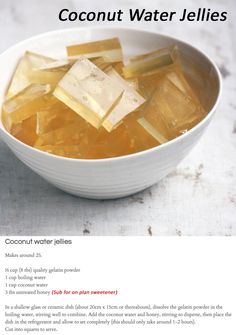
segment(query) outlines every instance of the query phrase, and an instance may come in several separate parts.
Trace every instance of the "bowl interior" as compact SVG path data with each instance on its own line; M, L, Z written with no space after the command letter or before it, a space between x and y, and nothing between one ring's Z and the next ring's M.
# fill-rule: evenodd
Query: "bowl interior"
M0 104L2 104L7 87L14 70L19 59L26 50L37 52L49 56L61 59L66 58L66 53L65 46L68 45L107 38L116 36L120 38L125 56L128 57L132 55L144 53L149 51L168 46L172 44L176 44L180 47L183 59L183 65L186 76L193 88L197 90L201 102L208 112L213 108L219 94L220 84L218 71L211 61L201 52L188 44L171 37L146 31L132 29L108 28L79 28L55 31L33 37L18 44L5 51L0 57L0 71L1 75L0 96ZM4 129L1 120L0 122L0 128Z

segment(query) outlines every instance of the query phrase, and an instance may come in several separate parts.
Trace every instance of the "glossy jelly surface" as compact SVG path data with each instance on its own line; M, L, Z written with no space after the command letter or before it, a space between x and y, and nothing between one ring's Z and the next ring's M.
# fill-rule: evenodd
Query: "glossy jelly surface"
M121 43L117 37L108 40L96 41L67 47L68 59L57 60L27 51L20 59L10 82L2 108L2 120L5 127L11 134L24 143L38 149L52 154L70 158L99 159L127 155L160 145L180 136L201 121L206 113L199 100L197 92L193 90L185 77L181 64L181 58L176 46L155 50L143 55L133 56L128 62L124 62Z

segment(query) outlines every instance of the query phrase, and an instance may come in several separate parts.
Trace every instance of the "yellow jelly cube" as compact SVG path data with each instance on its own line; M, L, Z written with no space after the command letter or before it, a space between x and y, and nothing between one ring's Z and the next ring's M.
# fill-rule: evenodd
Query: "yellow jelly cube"
M96 129L88 124L86 121L79 117L78 116L79 120L73 123L61 128L56 129L44 134L40 134L35 144L36 146L51 145L77 145L81 143L88 145L93 139L96 134Z
M168 141L168 139L163 136L148 120L147 122L147 119L143 117L142 117L137 120L137 121L147 132L147 133L153 137L161 144L162 144Z
M143 116L148 123L145 124L147 128L149 122L162 136L168 140L189 129L197 122L202 118L203 114L203 110L201 106L197 102L187 95L182 91L167 78L165 76L161 81L152 98L144 111ZM145 126L145 125L141 119L141 123Z
M138 123L138 119L142 116L142 111L138 111L130 114L123 120L123 124L126 128L127 131L129 135L132 140L133 147L134 147L136 152L145 150L159 145L160 143L156 138L152 136L149 132Z
M173 64L176 58L175 47L171 48L166 48L155 51L144 55L138 56L131 58L131 62L123 68L123 71L125 78L130 78L146 74L149 74L155 71L160 68Z
M53 94L92 125L97 128L99 128L105 118L113 108L121 97L123 92L122 88L94 64L87 59L81 57L71 68L58 84Z
M162 115L163 119L169 128L174 128L181 132L184 132L189 129L195 124L200 121L203 116L204 110L200 104L185 93L177 88L169 79L165 79L162 84L157 90L155 95L156 99L156 103Z
M199 103L199 100L187 81L184 75L182 68L180 64L177 63L163 68L157 69L155 72L148 75L139 76L138 79L138 86L139 90L144 97L147 98L151 97L153 93L158 86L163 77L167 77L175 86L185 94L192 98L194 100Z
M32 115L32 116L24 120L20 123L16 124L13 124L11 130L11 134L19 140L25 143L26 144L33 146L38 137L36 133L36 115Z
M123 76L123 71L124 63L122 62L110 62L104 61L104 59L100 57L100 58L91 59L92 62L99 68L103 71L106 72L111 68L112 68L117 72L118 72L120 76ZM130 79L133 80L133 79L134 78Z
M49 96L48 99L48 103L46 107L43 111L37 112L37 134L43 134L66 126L79 120L80 116L60 101L53 96Z
M109 39L98 41L75 45L68 46L67 48L67 52L69 59L77 58L81 57L79 56L83 56L87 58L91 58L102 57L105 61L110 62L118 62L123 60L123 57L122 50L120 42L118 38L111 38L113 39Z
M191 87L186 79L180 66L176 66L174 67L169 69L166 73L166 77L181 91L187 96L195 102L198 106L201 111L202 115L203 114L205 113L204 109L201 104L197 96Z
M6 95L7 99L13 96L18 93L26 87L31 83L29 79L29 70L31 69L35 66L39 66L44 65L53 61L55 61L51 58L39 55L35 53L32 53L27 51L24 55L19 61L17 65L14 73L10 82Z
M111 68L107 73L111 79L112 78L120 87L122 91L123 89L123 94L120 100L119 101L108 115L103 122L103 126L106 130L110 131L114 129L122 120L127 115L135 110L141 105L145 102L145 100L138 92L133 89L131 85L122 78L115 70Z
M50 85L32 84L27 87L22 91L13 97L7 100L3 104L3 109L5 114L11 121L13 123L17 124L35 114L39 111L45 109L47 105L47 100L46 96L50 90Z
M68 60L53 60L45 64L40 64L36 65L36 63L33 67L33 70L46 71L50 71L55 72L59 70L63 70L67 71L72 64L73 66L73 62L71 62Z
M21 59L18 64L15 71L7 91L6 97L9 98L15 95L28 86L33 83L50 84L53 88L62 77L68 69L70 65L68 61L59 62L51 58L41 55L27 51Z
M111 158L112 157L127 155L136 152L133 142L125 126L121 125L113 131L109 133L103 128L101 128L97 131L98 133L93 143L90 144L89 149L85 157L91 159Z
M30 82L33 83L50 84L52 90L53 89L54 89L62 77L64 76L71 66L71 63L70 63L66 61L55 61L44 66L32 68L28 73L28 77Z
M173 138L177 136L175 129L171 131L162 118L162 114L160 112L156 103L156 97L155 93L154 93L153 97L145 104L137 119L137 121L142 128L160 144L164 143Z

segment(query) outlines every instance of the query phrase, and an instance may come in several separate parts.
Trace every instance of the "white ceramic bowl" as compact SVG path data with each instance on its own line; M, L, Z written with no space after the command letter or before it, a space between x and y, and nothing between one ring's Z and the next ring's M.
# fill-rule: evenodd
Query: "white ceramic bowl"
M203 53L188 44L170 37L152 32L140 30L115 28L79 28L55 31L33 37L15 45L0 55L0 71L1 75L0 94L0 104L2 104L4 93L17 62L26 49L54 57L65 57L65 46L72 44L118 36L121 40L125 55L129 56L146 52L173 44L179 45L184 54L184 60L193 65L185 67L185 72L192 85L200 90L200 99L209 112L201 122L185 134L161 146L127 156L106 159L94 160L71 159L52 155L33 148L19 141L7 132L0 121L0 135L3 140L21 161L38 174L57 187L72 194L88 198L109 199L127 196L144 189L154 184L170 173L189 152L197 142L212 118L219 100L221 89L221 78L218 70L214 63Z

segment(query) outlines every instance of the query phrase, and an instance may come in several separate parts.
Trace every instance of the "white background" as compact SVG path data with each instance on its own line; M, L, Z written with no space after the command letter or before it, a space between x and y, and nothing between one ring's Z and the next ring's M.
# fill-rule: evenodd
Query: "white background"
M82 0L20 0L0 0L0 51L23 39L48 30L90 25L94 23L62 22L58 21L58 13L63 8L74 10L111 10L137 8L181 11L185 7L196 10L200 7L212 8L214 10L228 12L228 20L224 22L207 23L195 22L185 23L176 21L172 22L130 23L125 19L121 26L142 27L169 34L191 43L205 52L216 61L224 77L224 85L223 96L216 116L198 145L182 163L165 179L148 190L128 198L114 201L92 201L76 198L61 192L48 184L17 160L4 144L0 141L0 234L29 235L65 235L157 235L236 235L236 148L235 57L236 53L235 44L235 9L236 5L234 0L191 0L187 1L159 0L119 0L115 1L105 0L100 1Z

